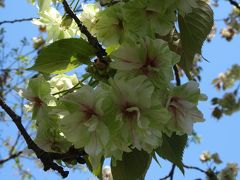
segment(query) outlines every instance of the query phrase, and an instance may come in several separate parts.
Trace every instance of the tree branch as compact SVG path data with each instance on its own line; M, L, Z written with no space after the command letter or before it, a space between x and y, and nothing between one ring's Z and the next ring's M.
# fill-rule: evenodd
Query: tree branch
M184 164L183 166L184 168L196 170L206 175L207 177L212 178L214 177L215 179L216 175L211 169L209 169L206 171L200 168L193 166L189 166ZM174 172L176 167L177 166L173 164L171 169L168 175L160 179L161 180L165 180L169 178L171 180L173 180Z
M105 58L104 58L107 54L105 50L101 45L97 39L97 38L92 35L88 30L86 26L85 27L77 16L71 9L66 0L63 0L62 3L67 14L75 21L78 26L80 31L87 37L88 41L96 50L96 56L103 62L108 64L108 63Z
M10 23L11 24L19 22L31 21L33 18L23 18L21 19L9 20L1 21L0 23L0 27L3 23L4 24Z
M176 84L178 86L182 85L181 84L181 80L179 75L179 71L177 65L174 65L173 68L175 76Z
M169 178L171 179L169 180L173 180L173 178L176 166L177 165L173 164L171 169L168 175L160 179L161 180L165 180Z
M12 154L7 158L5 159L0 160L0 165L1 165L10 160L20 156L23 152L24 151L19 151L19 152Z
M200 168L192 166L184 165L183 164L184 168L196 170L201 172L207 175L207 171L204 170Z
M209 179L217 179L217 175L216 174L213 170L209 168L207 171L197 167L185 165L183 165L185 168L190 169L196 170L200 172L205 174Z
M54 162L54 160L59 159L63 160L63 161L75 159L81 164L85 163L84 159L80 156L86 155L85 151L75 149L71 147L68 152L62 154L58 153L46 152L39 147L37 145L32 139L29 135L24 127L21 122L21 117L16 114L0 97L0 105L5 112L10 116L12 120L15 124L26 142L28 146L28 148L33 150L38 158L40 159L43 164L45 172L46 170L52 169L59 172L62 176L63 178L67 177L69 172L64 170L63 168Z
M238 2L234 0L229 0L230 4L236 7L236 8L240 10L240 6Z
M21 135L22 134L18 133L17 137L14 143L9 151L9 155L11 155L15 149L18 143L21 136Z

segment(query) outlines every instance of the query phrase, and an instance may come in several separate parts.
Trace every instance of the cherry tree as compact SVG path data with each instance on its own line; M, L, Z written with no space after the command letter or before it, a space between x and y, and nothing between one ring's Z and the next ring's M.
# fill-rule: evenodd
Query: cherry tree
M33 64L26 72L38 72L34 76L28 77L26 86L17 89L19 95L24 101L24 113L30 117L36 135L32 137L22 122L24 116L20 116L5 102L3 97L0 98L0 106L12 119L30 149L41 162L45 171L51 169L57 171L63 178L67 177L69 172L64 169L64 164L74 169L78 164L85 164L90 171L99 178L108 179L144 179L152 160L158 161L158 156L172 163L172 168L167 176L161 179L173 178L175 167L179 168L183 174L186 169L194 169L201 172L209 179L217 179L236 178L238 169L237 164L229 164L219 172L211 167L206 170L184 164L182 157L184 150L188 145L189 136L198 137L193 127L195 123L204 123L204 114L198 107L198 102L207 100L207 95L201 93L199 86L201 69L198 64L202 51L202 46L205 40L210 41L215 31L212 8L207 1L197 0L103 0L87 2L80 5L80 1L54 0L29 0L38 10L39 18L30 19L43 32L47 33L46 39L41 36L34 38L34 48L38 53ZM225 94L223 98L215 98L211 101L216 107L212 114L219 119L223 113L230 114L239 110L239 100L236 100L239 86L234 92ZM219 76L213 82L218 89L226 89L232 86L239 78L239 65L234 65L228 72ZM204 163L212 162L217 165L222 162L217 153L204 152L199 159ZM112 159L109 167L102 169L104 160L108 158ZM239 6L233 1L229 1L235 6L234 13L238 12ZM188 83L180 83L184 75L188 79ZM228 35L222 30L223 36L230 40L228 29ZM76 74L68 74L73 70L80 67ZM29 19L21 19L16 21L29 21ZM16 154L12 154L11 159L15 158Z

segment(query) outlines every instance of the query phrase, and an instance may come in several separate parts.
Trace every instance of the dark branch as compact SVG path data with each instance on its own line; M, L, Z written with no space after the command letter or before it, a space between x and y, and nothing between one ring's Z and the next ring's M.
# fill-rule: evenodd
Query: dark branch
M37 156L42 162L44 166L44 170L46 171L50 169L50 168L59 172L63 177L67 177L68 173L67 171L64 171L62 167L53 162L53 159L44 151L37 146L31 138L25 129L21 122L21 117L16 114L15 113L0 97L0 105L11 118L24 138L27 144L29 149L31 149L35 152Z
M179 71L177 65L174 65L173 69L174 69L175 78L176 82L176 85L179 86L181 85L181 79L180 81Z
M1 21L0 23L0 27L3 23L4 24L10 23L11 24L19 22L31 21L33 18L25 18L21 19L9 20Z
M27 144L29 149L31 149L35 152L36 156L40 159L43 164L45 172L46 170L52 169L59 172L62 176L63 178L67 177L69 172L64 170L63 168L54 162L54 159L60 159L64 158L64 155L69 155L65 153L66 154L50 153L46 152L37 146L37 145L32 139L29 135L26 130L22 124L21 119L21 117L16 114L2 99L1 97L0 99L0 105L5 112L9 115L17 127Z
M24 151L19 151L19 152L12 154L8 157L5 159L0 160L0 165L1 165L12 159L14 159L20 156L23 152Z
M207 171L204 170L197 167L192 166L184 165L184 168L196 170L201 172L207 175Z
M70 147L69 150L65 153L59 154L61 153L49 153L53 159L58 160L62 160L66 162L75 160L80 164L85 164L85 159L84 161L83 156L87 155L84 150L79 149L75 149L74 146Z
M165 180L169 178L171 179L169 180L173 180L173 178L176 166L177 165L173 164L171 169L168 175L160 179L161 180Z
M204 174L208 177L211 178L209 177L214 177L217 175L210 169L206 171L200 168L193 166L189 166L184 164L183 166L184 168L196 170ZM176 167L177 166L173 164L171 169L168 175L160 179L161 180L165 180L169 178L171 180L173 180L174 172Z
M87 37L88 41L96 50L96 56L103 62L108 63L104 58L107 54L105 50L101 45L97 39L98 38L94 37L82 23L75 13L72 11L66 0L63 0L62 2L65 10L68 15L75 21L78 26L80 31Z
M231 4L236 7L236 8L240 10L240 6L238 2L234 0L229 0L230 4Z
M192 166L183 165L185 168L190 169L196 170L200 172L205 174L209 179L217 179L217 174L218 173L214 172L214 170L209 168L208 170L204 170L200 168Z

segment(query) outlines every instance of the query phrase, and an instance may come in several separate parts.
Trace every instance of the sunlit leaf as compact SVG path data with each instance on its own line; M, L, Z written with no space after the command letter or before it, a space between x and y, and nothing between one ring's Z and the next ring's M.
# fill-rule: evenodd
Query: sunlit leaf
M70 38L72 39L65 39L57 41L42 49L39 54L34 65L29 69L31 70L35 70L44 73L60 74L61 73L67 72L77 67L82 64L86 64L90 63L90 59L94 56L94 50L92 46L82 39Z

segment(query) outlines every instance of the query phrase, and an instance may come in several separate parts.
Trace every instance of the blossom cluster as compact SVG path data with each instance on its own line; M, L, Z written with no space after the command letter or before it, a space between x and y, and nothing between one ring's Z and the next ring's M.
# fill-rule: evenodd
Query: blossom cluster
M174 133L180 135L192 133L194 123L203 121L203 116L196 106L203 97L196 82L192 81L177 87L172 83L173 77L172 67L179 62L180 56L169 49L168 43L160 39L155 38L156 34L163 36L168 34L173 28L176 20L176 10L180 13L186 12L193 7L195 1L139 0L131 0L125 3L122 2L107 8L101 9L94 5L84 6L83 12L80 18L89 29L109 51L110 63L109 67L117 72L106 82L100 82L94 87L83 83L79 83L76 76L58 75L47 81L42 77L31 79L24 95L32 103L33 111L33 119L36 119L38 128L36 141L44 150L63 152L72 145L76 148L82 148L89 156L92 163L96 165L102 157L110 157L116 160L121 159L123 152L129 152L133 149L143 150L150 153L161 145L163 133L170 136ZM49 16L46 12L42 12L40 16L45 17ZM40 18L39 23L50 23ZM58 14L51 10L58 20ZM71 91L66 91L74 87L78 87ZM53 40L56 36L51 36Z
M73 87L77 82L74 76L59 75L48 81L45 80L41 77L30 80L28 88L23 94L26 98L32 102L33 112L33 119L37 119L37 133L36 142L43 148L48 151L56 151L65 152L72 144L77 148L83 148L96 163L102 156L120 159L123 152L130 152L132 148L142 149L150 153L162 144L162 133L167 133L170 137L172 133L185 134L190 134L192 131L193 123L199 121L203 120L202 114L196 107L200 94L196 82L190 82L178 87L171 85L165 89L156 87L146 75L126 76L120 73L106 83L100 83L98 87L94 88L88 85L83 85L72 93L59 97L59 94L65 90Z
M237 163L227 163L227 166L219 173L218 178L221 180L229 179L234 180L236 180L236 178L238 174L239 168Z

